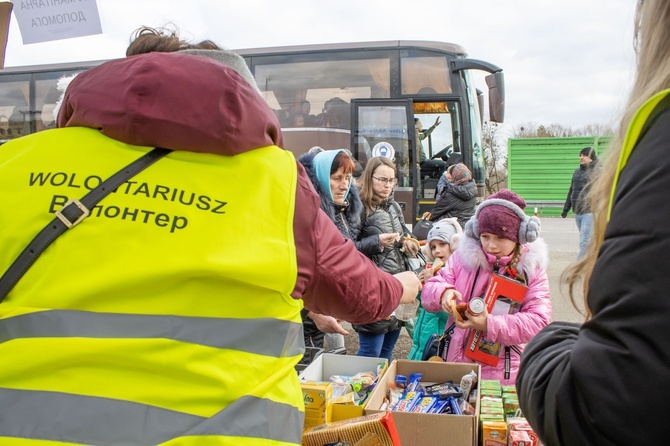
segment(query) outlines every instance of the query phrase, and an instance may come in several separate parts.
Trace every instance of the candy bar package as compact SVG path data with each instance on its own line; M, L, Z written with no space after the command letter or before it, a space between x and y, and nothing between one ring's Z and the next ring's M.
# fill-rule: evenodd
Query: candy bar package
M391 412L381 412L374 414L338 421L309 428L304 431L302 441L303 446L323 446L329 444L348 444L352 445L400 446L400 441Z

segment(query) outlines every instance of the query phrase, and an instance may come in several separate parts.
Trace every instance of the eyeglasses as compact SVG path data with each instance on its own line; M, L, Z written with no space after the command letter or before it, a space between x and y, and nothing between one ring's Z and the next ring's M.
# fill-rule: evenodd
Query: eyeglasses
M372 178L382 183L389 184L393 186L395 186L397 183L397 178L388 178L382 177L380 178L372 176Z

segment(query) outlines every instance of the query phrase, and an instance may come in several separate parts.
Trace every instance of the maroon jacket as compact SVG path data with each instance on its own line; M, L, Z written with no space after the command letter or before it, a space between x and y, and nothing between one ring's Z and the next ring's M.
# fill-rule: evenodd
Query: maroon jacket
M283 146L280 126L273 112L254 88L232 69L217 61L205 57L176 53L151 53L108 62L78 75L71 83L65 95L58 118L58 127L84 126L98 129L105 135L124 143L230 156L271 145ZM304 299L306 308L358 324L368 323L387 317L399 303L402 293L402 284L390 275L381 271L366 257L357 251L352 241L345 240L335 225L320 208L320 200L302 166L298 163L298 181L295 200L294 233L298 264L298 275L292 297Z

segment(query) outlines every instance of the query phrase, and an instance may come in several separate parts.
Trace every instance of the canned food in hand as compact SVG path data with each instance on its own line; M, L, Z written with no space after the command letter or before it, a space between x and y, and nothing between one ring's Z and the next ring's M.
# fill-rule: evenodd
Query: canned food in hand
M467 310L470 314L475 315L481 314L485 309L485 301L481 298L474 298L469 301Z

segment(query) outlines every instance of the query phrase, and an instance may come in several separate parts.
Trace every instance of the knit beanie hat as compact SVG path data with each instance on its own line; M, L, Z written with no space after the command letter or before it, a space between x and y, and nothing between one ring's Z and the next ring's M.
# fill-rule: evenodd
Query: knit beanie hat
M236 71L244 79L260 94L261 94L257 84L244 59L239 55L227 50L220 50L188 49L178 51L181 53L205 57L216 60Z
M523 210L527 205L522 197L507 189L503 189L498 192L487 197L478 207L474 215L466 225L466 235L478 239L481 233L490 233L522 244L534 242L538 237L540 229L540 220L536 217L528 217Z
M333 201L332 191L330 184L330 173L335 157L341 152L347 152L343 149L339 149L335 150L325 150L318 153L314 157L312 161L312 165L317 179L323 191L325 191L329 199ZM349 188L345 193L344 197L345 201L349 192ZM350 187L352 180L350 177Z
M585 147L580 151L580 155L583 155L588 157L593 161L597 160L597 156L595 150L591 147Z
M438 240L449 243L452 249L455 250L455 246L451 245L456 243L457 240L463 232L458 220L454 217L442 219L434 223L427 235L426 240L428 245L433 240Z

